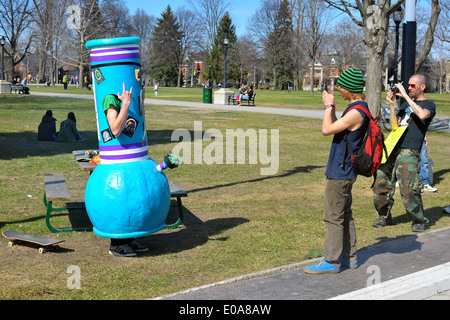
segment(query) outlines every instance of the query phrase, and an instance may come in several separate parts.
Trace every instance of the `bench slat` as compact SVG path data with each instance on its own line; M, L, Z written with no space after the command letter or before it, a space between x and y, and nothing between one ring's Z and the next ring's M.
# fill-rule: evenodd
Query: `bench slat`
M44 174L45 189L46 195L46 199L49 201L66 201L71 199L69 191L67 187L65 179L63 174Z
M170 190L171 194L171 197L187 197L187 193L171 182L169 181Z

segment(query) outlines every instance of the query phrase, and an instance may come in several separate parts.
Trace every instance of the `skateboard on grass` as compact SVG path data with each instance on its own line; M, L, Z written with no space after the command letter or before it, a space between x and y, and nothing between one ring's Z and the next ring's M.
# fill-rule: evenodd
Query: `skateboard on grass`
M47 248L51 248L57 251L59 248L58 244L66 240L57 240L45 237L40 236L23 234L17 231L13 230L5 230L1 233L6 239L10 240L8 244L9 247L13 246L15 242L26 242L36 244L40 246L38 250L39 253L44 253Z

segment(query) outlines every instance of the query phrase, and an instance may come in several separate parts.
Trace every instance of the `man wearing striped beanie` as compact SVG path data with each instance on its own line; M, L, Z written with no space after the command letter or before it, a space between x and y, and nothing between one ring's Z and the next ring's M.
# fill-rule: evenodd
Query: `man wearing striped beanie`
M352 166L351 154L347 150L346 139L355 155L361 146L369 123L369 119L363 110L357 109L347 110L357 105L361 108L369 109L363 93L364 85L364 80L360 70L353 68L342 73L337 82L337 89L341 92L343 99L350 102L343 116L337 120L335 109L334 96L323 90L322 96L325 107L324 117L322 124L322 134L326 136L334 135L327 164L323 219L326 227L326 233L324 245L325 249L324 259L316 264L303 268L304 272L311 274L338 273L341 267L348 268L357 268L357 258L356 231L351 209L352 199L352 187L357 178Z
M364 80L362 75L359 69L355 68L351 68L353 69L349 69L341 74L337 82L337 85L341 88L345 89L351 92L358 93L362 93L364 89Z

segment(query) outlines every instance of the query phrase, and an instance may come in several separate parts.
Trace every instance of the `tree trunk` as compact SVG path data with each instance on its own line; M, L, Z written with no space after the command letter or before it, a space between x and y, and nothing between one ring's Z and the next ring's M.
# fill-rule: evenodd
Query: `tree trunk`
M40 40L42 41L40 46L39 53L39 72L38 70L39 77L40 82L41 80L45 80L45 74L47 59L47 52L45 46L44 41Z
M275 66L273 68L273 90L276 90L277 88L277 74Z
M388 43L388 39L387 34L389 22L389 15L387 9L381 10L377 5L372 5L366 8L366 14L363 18L364 24L364 36L363 40L366 46L366 74L365 89L366 101L369 105L369 109L374 117L378 116L380 114L382 81L382 69L385 50Z
M382 83L382 67L384 52L378 54L374 49L373 51L368 45L366 48L366 74L365 89L366 101L369 105L369 109L374 117L380 114L381 99Z
M418 55L415 60L415 73L419 69L428 56L434 41L434 34L440 13L442 9L441 8L438 0L432 0L432 9L430 19L426 33L425 38L425 42L423 47L421 51Z
M180 65L179 64L178 73L177 87L181 87L182 70L182 66Z

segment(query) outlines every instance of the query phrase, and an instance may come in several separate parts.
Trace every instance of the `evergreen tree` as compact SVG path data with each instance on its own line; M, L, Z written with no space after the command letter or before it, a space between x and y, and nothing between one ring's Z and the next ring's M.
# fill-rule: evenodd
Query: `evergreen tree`
M154 30L151 42L150 67L150 76L162 85L175 86L178 80L178 75L180 71L181 47L182 32L180 31L180 27L169 5L158 20Z
M209 63L211 66L211 77L218 82L222 82L224 78L224 54L225 50L224 39L225 35L228 35L229 45L228 43L227 60L227 79L240 79L239 70L236 69L231 62L235 57L235 51L233 47L237 40L236 29L232 22L228 12L226 12L220 21L214 40L213 46L206 59L207 63L203 73L204 78L208 79L209 73ZM235 75L237 70L237 76Z
M293 76L292 72L293 68L293 57L292 53L293 47L293 32L292 15L288 0L282 0L276 16L274 29L268 38L265 48L267 62L269 69L272 73L271 78L274 88L287 89L288 85L293 83Z

